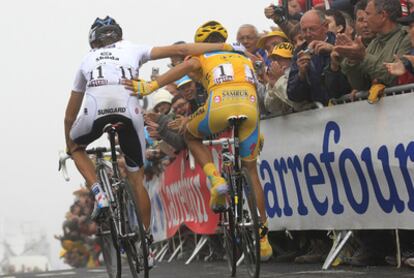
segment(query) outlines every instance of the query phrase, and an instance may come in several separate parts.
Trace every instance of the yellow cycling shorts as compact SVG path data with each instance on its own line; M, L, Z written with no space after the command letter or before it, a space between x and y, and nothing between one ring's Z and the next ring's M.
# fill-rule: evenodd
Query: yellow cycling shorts
M210 92L208 99L203 107L201 107L191 116L186 129L194 136L198 138L203 138L221 131L229 127L229 123L227 119L232 116L247 116L247 120L243 121L239 129L240 145L240 153L241 159L247 161L256 159L258 151L259 129L259 113L257 96L254 87L242 85L228 85L219 87Z

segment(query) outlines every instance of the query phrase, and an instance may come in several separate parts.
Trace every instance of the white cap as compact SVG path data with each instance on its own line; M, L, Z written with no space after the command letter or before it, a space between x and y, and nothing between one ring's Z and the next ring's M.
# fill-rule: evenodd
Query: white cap
M153 93L153 107L155 107L159 104L165 102L171 104L171 103L173 96L170 92L165 89L159 89Z

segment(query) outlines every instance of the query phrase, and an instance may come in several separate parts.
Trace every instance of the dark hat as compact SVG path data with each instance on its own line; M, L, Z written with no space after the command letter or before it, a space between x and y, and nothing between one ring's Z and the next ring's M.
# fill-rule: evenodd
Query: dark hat
M403 25L408 25L414 22L414 12L406 16L398 18L397 21L398 22Z

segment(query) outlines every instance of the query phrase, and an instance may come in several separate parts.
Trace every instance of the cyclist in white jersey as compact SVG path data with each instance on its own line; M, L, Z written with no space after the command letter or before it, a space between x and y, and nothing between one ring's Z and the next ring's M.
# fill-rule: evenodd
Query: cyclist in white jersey
M122 29L110 16L103 19L97 18L90 29L89 42L92 49L84 58L77 73L65 114L65 134L68 151L71 155L77 167L95 196L96 203L93 215L97 216L102 210L108 208L108 200L98 180L93 163L85 151L86 146L101 136L103 127L109 123L123 122L125 127L119 131L119 141L121 149L125 155L128 179L132 185L136 200L140 210L143 223L148 231L150 224L150 201L146 190L143 184L144 178L143 166L145 147L142 110L136 97L130 95L130 91L126 90L121 83L122 80L137 79L140 66L149 60L159 59L174 56L198 55L206 52L218 50L233 50L233 46L228 44L183 44L160 47L153 47L142 45L136 45L122 39ZM155 81L152 85L157 89L158 85Z

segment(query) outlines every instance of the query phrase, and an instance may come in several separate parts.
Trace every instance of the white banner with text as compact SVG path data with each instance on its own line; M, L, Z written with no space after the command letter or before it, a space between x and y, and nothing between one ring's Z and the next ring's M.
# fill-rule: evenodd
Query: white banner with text
M414 118L414 94L407 94L398 96L386 97L373 106L366 101L362 101L298 113L261 121L261 131L265 137L264 148L260 158L259 174L264 190L270 230L341 229L414 229L414 126L411 122Z

